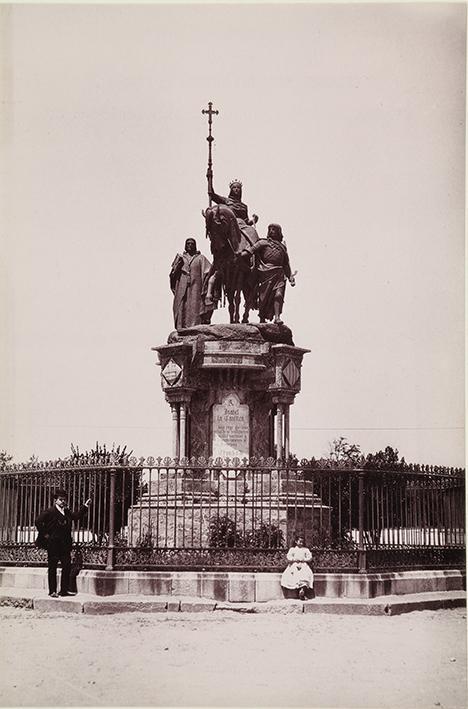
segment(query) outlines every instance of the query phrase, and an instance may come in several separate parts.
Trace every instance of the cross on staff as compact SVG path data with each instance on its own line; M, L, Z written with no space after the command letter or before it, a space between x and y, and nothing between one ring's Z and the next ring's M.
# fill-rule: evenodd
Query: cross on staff
M212 115L218 115L219 111L212 108L213 104L210 101L208 104L208 109L203 109L202 114L208 114L208 120L209 134L206 139L209 145L208 156L208 167L206 177L207 175L208 187L208 192L211 193L213 189L212 184L213 177L212 162L212 143L214 139L211 132L212 120ZM209 201L209 205L211 208L211 195Z

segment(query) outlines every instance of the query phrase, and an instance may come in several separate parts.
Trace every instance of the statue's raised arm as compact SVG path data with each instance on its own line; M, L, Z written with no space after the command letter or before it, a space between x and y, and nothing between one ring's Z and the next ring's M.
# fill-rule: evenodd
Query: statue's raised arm
M229 196L225 197L218 195L212 188L212 183L209 184L208 194L211 200L218 204L223 204L231 209L239 223L240 228L245 225L254 227L258 220L258 216L255 214L252 215L252 219L249 219L248 212L248 208L246 204L242 202L242 183L238 180L234 180L229 185L230 189Z
M259 240L255 225L259 218L255 214L249 218L247 205L242 202L242 184L237 178L230 183L229 195L225 197L216 193L213 186L212 143L214 139L211 130L213 116L219 113L214 108L211 101L202 113L208 115L208 165L206 174L208 186L209 207L201 212L205 219L206 233L210 240L211 251L213 258L213 264L208 277L204 305L213 309L218 306L223 290L228 302L231 323L239 322L240 293L244 293L245 309L242 321L248 323L248 314L253 302L251 290L251 274L249 265L237 257L244 250Z

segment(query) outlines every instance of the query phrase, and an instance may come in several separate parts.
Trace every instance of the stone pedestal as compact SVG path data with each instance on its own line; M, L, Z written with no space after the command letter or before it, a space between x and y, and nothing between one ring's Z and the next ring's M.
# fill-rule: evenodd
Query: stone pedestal
M307 481L301 479L300 471L293 475L279 461L288 462L290 451L290 407L300 390L302 358L308 350L294 346L291 330L284 326L267 324L237 325L201 325L174 332L169 336L167 344L155 347L161 368L161 385L172 415L172 463L165 468L156 470L144 498L129 513L129 545L147 544L167 548L206 547L213 544L211 524L228 520L235 530L234 546L270 544L271 539L262 542L261 535L277 534L285 544L295 528L314 537L329 533L330 508L325 508ZM253 458L269 459L261 470L249 463Z
M155 347L161 368L161 385L172 414L172 461L153 471L151 479L146 481L147 494L128 513L129 544L174 548L221 546L274 547L289 543L291 535L296 529L318 542L327 543L330 529L330 508L323 505L309 481L303 479L300 470L288 471L290 447L290 407L300 390L302 357L308 350L294 346L291 330L284 326L261 324L257 325L201 325L171 333L166 345ZM229 538L222 529L223 524L231 529Z
M210 546L210 526L213 520L225 518L231 521L235 526L238 536L225 541L235 546L252 545L253 540L259 540L259 531L264 529L266 534L275 535L279 529L284 544L289 542L292 534L297 530L316 545L329 544L331 508L323 504L319 496L313 492L313 483L300 479L300 470L293 474L287 471L242 469L230 470L208 469L204 472L185 469L155 471L148 492L139 503L130 509L128 522L129 546L139 546L146 543L156 547L175 548ZM270 537L268 545L275 546Z
M288 460L290 450L290 407L300 390L302 357L310 350L294 347L291 331L284 326L260 324L256 325L202 325L174 332L169 337L168 344L153 348L158 353L161 370L161 384L172 414L172 455L177 458L192 457L248 458L254 455Z

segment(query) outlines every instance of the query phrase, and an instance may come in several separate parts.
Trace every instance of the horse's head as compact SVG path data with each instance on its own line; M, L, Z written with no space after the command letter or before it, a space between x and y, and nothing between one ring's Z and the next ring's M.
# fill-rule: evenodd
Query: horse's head
M205 218L206 230L207 235L210 239L213 253L227 245L230 235L230 231L229 210L223 205L217 205L217 206L207 208L204 213Z
M207 208L204 213L205 217L207 231L210 232L220 233L221 232L227 235L229 231L229 219L231 212L225 205L218 205L216 206Z

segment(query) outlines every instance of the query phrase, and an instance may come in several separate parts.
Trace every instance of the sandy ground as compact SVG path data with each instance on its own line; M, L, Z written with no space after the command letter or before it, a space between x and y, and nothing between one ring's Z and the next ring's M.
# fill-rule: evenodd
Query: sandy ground
M392 707L466 707L466 609L415 612L397 617L377 617L303 614L279 615L242 615L230 612L217 612L198 614L127 614L107 616L52 614L3 607L0 611L0 706L217 706Z

